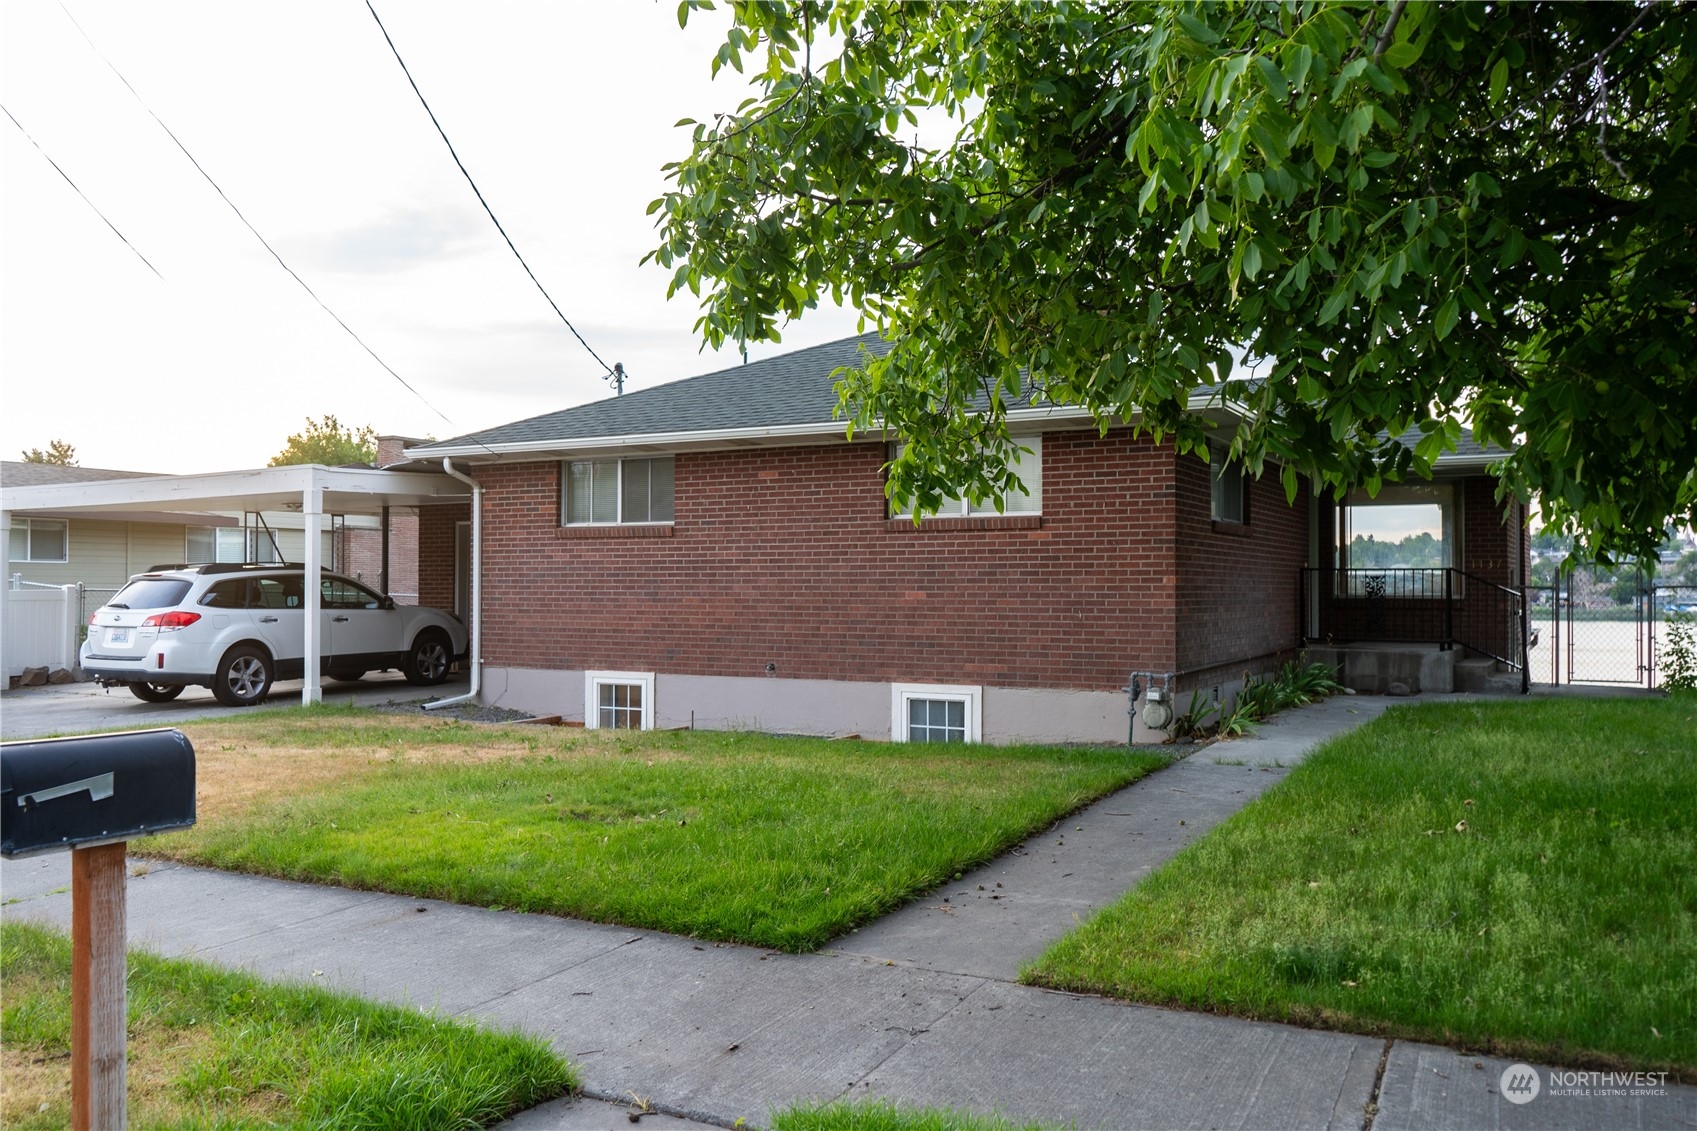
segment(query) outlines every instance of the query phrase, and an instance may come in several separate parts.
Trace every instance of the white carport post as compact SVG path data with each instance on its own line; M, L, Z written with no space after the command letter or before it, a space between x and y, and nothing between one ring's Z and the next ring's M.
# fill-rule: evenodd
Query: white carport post
M323 487L317 483L317 469L313 468L312 483L302 491L304 550L304 631L303 636L304 664L301 706L309 706L322 701L320 649L320 633L322 542L320 527L323 509Z
M8 634L6 630L7 621L6 610L10 600L11 578L9 574L0 577L0 688L9 682L8 674L9 670L5 665L5 656L4 643ZM6 538L6 566L10 565L9 556L11 517L9 512L0 509L0 537Z

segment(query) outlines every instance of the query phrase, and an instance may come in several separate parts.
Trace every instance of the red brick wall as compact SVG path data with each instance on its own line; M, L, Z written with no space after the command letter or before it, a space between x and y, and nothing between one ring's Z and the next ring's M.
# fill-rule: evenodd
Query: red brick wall
M1488 476L1473 476L1461 482L1463 535L1462 539L1463 567L1466 572L1513 588L1525 581L1527 548L1523 507L1512 501L1501 505L1495 497L1496 480Z
M1236 678L1246 668L1259 672L1274 654L1294 649L1297 643L1299 570L1309 558L1309 504L1307 494L1299 494L1294 504L1288 504L1275 467L1257 480L1246 475L1246 524L1212 522L1210 468L1199 457L1177 457L1177 555L1178 670L1198 673L1208 668L1223 668L1222 676Z
M387 589L404 603L415 603L418 590L418 522L415 512L401 507L391 511L389 562ZM340 534L339 560L341 572L360 580L373 587L383 587L383 537L381 529L344 527Z
M490 664L537 668L655 670L680 674L759 676L769 662L786 678L968 682L1005 686L1114 690L1132 669L1171 667L1175 641L1172 453L1123 434L1049 434L1043 441L1043 515L912 523L886 520L882 482L883 444L858 443L676 456L676 522L671 528L562 529L559 524L559 464L553 461L485 467L485 657ZM421 529L421 578L432 575L433 514L426 510Z
M418 605L452 610L454 601L454 541L456 523L470 520L470 504L447 504L419 508L417 546Z

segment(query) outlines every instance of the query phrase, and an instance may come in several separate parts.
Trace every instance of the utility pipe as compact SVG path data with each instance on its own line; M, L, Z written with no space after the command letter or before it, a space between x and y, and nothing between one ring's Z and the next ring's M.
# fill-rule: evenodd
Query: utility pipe
M444 472L472 487L470 560L471 584L470 611L472 619L469 651L470 675L469 691L461 695L424 704L424 710L428 711L477 700L481 687L482 651L481 644L482 638L481 507L483 488L479 482L454 468L451 457L445 457L442 462Z

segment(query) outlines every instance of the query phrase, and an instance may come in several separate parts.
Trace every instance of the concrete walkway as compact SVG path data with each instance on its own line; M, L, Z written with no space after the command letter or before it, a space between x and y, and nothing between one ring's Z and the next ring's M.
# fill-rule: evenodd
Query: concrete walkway
M1318 741L1378 715L1387 701L1358 695L1287 713L1248 738L1208 747L1075 815L996 862L811 956L791 956L643 931L164 865L142 865L130 886L130 937L135 944L284 978L312 980L383 1000L419 1005L544 1035L581 1069L588 1097L545 1105L512 1120L513 1129L629 1127L622 1103L639 1096L670 1118L643 1117L644 1126L763 1124L771 1110L795 1101L871 1095L1090 1128L1360 1128L1371 1111L1375 1131L1409 1128L1544 1127L1690 1128L1697 1125L1697 1089L1669 1087L1661 1096L1543 1097L1518 1107L1498 1095L1505 1062L1428 1046L1138 1006L1020 986L1012 982L1022 962L1276 781ZM7 915L69 923L68 857L61 855L0 866Z

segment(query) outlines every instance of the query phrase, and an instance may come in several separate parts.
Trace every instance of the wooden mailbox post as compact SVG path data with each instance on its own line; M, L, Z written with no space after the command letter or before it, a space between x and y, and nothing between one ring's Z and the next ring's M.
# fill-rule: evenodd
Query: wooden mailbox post
M195 823L194 756L191 744L179 730L159 729L106 735L0 744L0 855L13 858L69 849L72 855L72 982L71 1055L72 1122L76 1131L120 1131L125 1126L126 926L126 842L134 837L187 827Z

